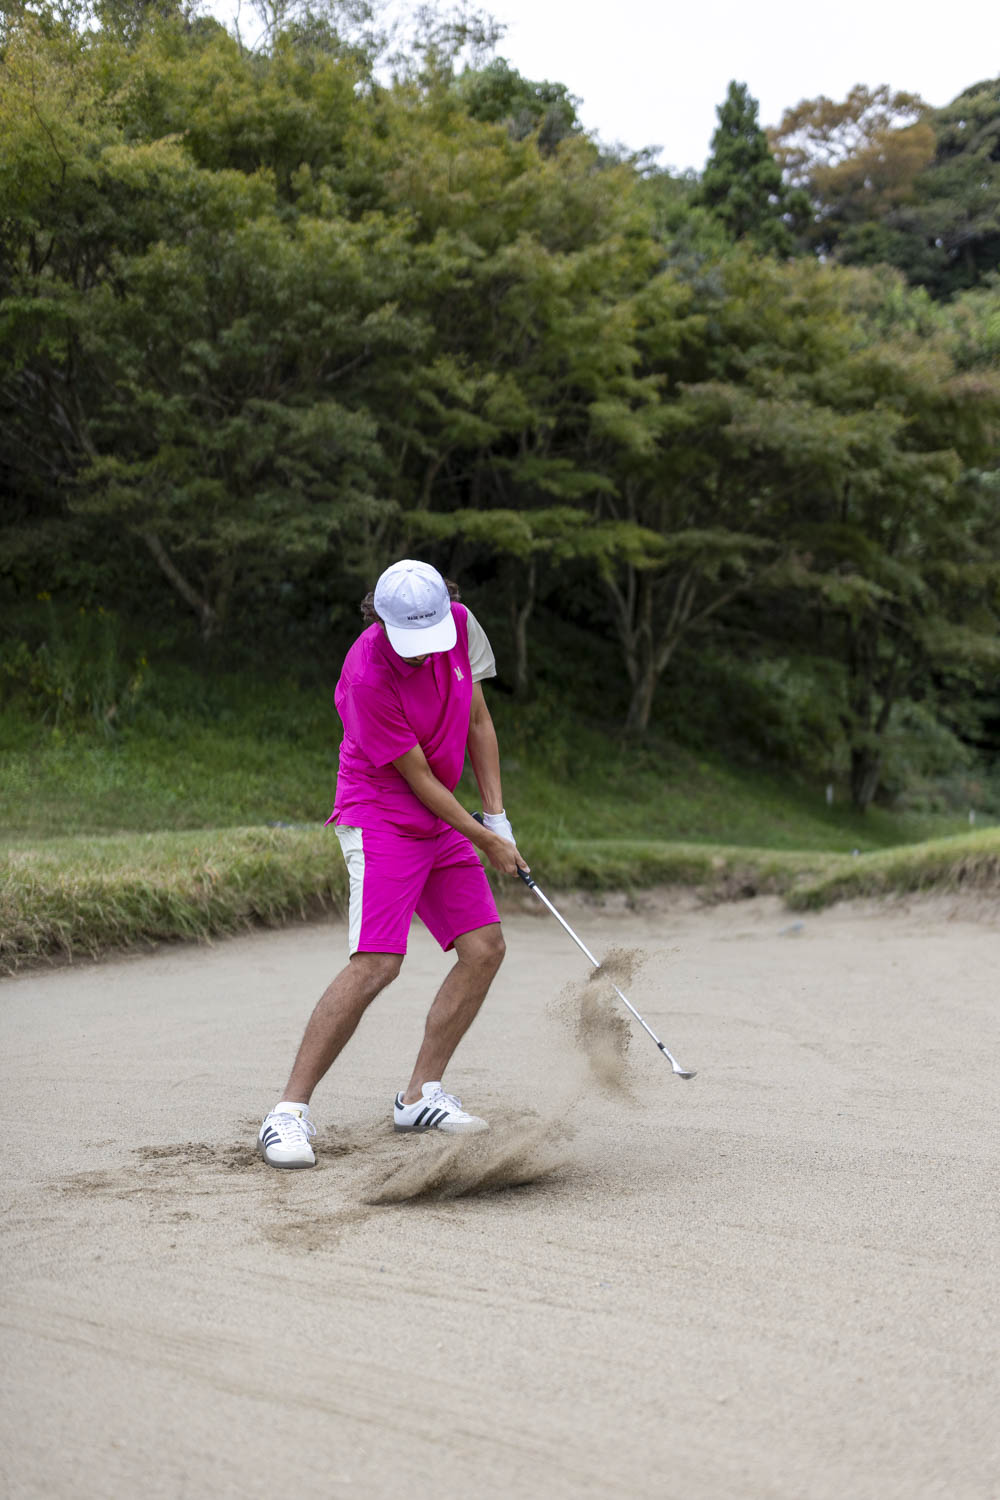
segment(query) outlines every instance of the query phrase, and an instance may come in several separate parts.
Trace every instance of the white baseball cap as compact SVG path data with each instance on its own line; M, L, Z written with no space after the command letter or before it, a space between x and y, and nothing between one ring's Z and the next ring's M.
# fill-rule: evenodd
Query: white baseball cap
M411 657L450 650L456 645L457 631L448 588L442 576L431 565L407 558L396 563L380 575L374 593L374 608L385 626L390 645L402 657Z

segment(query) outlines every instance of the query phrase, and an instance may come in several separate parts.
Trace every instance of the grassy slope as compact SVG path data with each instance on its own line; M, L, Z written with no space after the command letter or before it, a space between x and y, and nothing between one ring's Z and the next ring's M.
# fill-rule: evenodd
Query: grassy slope
M211 722L169 719L135 728L110 743L95 735L53 736L8 716L0 721L0 838L33 841L61 836L323 822L331 810L336 779L338 727L332 708L290 688L281 703L217 712ZM840 801L828 809L821 786L801 788L788 778L745 770L665 744L642 750L622 746L613 734L578 725L553 727L500 698L495 709L503 754L506 801L521 840L633 838L740 845L787 850L864 851L966 830L966 818L954 815L894 815L878 808L861 817ZM474 806L476 787L467 774L459 794Z
M234 829L62 839L10 848L0 862L0 970L12 971L23 964L46 959L65 960L172 938L205 938L260 924L273 925L345 906L346 885L340 852L329 829L311 827L294 829ZM928 889L1000 889L1000 830L990 830L855 856L638 840L542 841L531 858L537 879L551 890L569 886L618 890L669 882L695 885L710 899L737 898L765 891L780 892L794 909L818 908L843 898Z
M270 926L326 910L341 910L347 886L338 847L328 830L230 829L179 833L67 838L9 848L0 863L0 969L11 971L26 962L48 958L65 960L170 938L205 938L262 923Z
M330 808L336 771L335 722L329 708L289 689L280 705L269 700L191 723L174 717L136 728L109 745L92 736L56 737L8 718L0 724L0 827L8 851L0 863L0 969L44 958L65 959L170 937L204 937L261 922L272 924L343 905L345 890L340 849L322 822ZM762 890L784 891L791 905L821 905L841 897L961 881L1000 885L1000 831L969 833L964 818L936 816L900 818L879 810L862 819L845 806L827 807L820 787L808 788L662 746L657 750L623 749L610 735L576 726L571 733L499 701L497 715L505 758L505 796L520 841L543 887L629 888L672 881L696 885L712 896L736 896ZM475 787L467 781L459 791L467 805L476 805Z
M813 877L799 881L787 893L788 904L797 909L818 909L844 899L935 890L976 890L1000 893L1000 830L994 828L874 853L854 859L839 859Z

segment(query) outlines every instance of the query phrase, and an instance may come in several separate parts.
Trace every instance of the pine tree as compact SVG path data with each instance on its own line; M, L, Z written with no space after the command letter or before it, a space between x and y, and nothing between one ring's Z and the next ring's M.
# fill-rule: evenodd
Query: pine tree
M794 242L785 217L798 210L784 184L781 171L771 151L765 131L759 126L757 101L750 95L747 84L731 81L725 102L717 109L719 123L712 139L712 152L702 177L698 198L722 223L734 240L749 238L759 249L781 255L791 254Z

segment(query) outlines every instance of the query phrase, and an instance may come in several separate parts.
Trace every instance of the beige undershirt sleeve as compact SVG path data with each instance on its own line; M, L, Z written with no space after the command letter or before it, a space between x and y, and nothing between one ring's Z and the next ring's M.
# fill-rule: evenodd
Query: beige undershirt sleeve
M497 675L496 670L495 657L485 632L470 610L467 610L468 643L472 681L475 683Z

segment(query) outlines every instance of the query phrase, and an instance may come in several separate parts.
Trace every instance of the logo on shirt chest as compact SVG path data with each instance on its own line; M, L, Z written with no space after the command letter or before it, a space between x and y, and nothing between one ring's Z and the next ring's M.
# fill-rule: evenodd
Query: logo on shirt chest
M455 676L458 681L462 681L464 677L464 674L459 666L455 666L454 669Z

